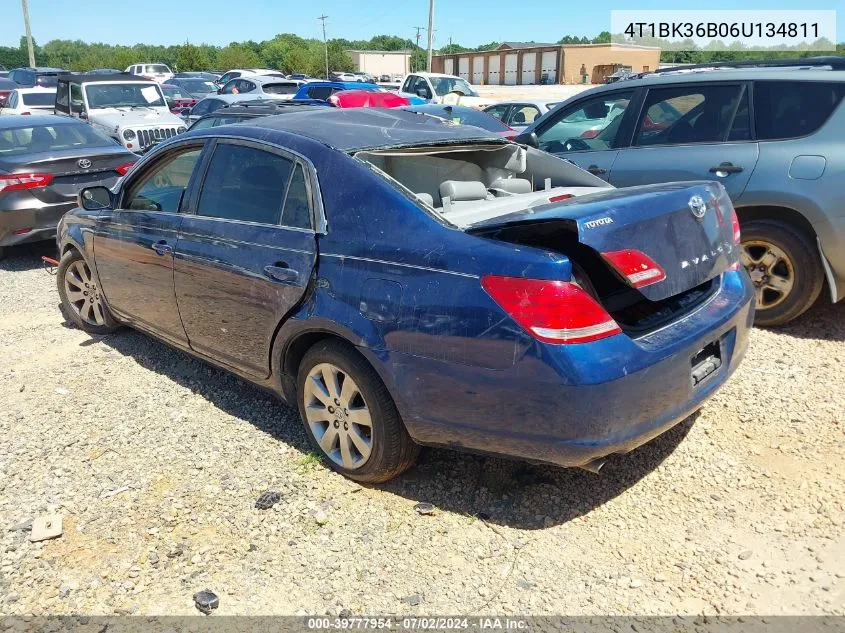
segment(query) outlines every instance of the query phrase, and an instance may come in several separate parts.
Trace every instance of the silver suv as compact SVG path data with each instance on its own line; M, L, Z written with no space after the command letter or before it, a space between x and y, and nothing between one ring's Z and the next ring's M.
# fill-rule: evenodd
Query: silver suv
M726 63L646 73L577 94L530 125L516 140L564 157L618 187L673 181L716 180L724 184L737 210L741 224L743 261L757 289L757 325L781 325L804 313L819 296L826 278L833 303L845 297L845 129L845 57L831 57L789 61ZM667 233L654 239L678 240L684 237Z

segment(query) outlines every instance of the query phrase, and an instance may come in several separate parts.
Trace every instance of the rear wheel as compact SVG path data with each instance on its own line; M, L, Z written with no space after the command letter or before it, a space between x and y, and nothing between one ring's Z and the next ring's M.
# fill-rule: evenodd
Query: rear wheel
M86 332L93 334L108 334L121 327L109 311L101 291L84 257L75 249L71 249L62 257L56 274L58 290L65 313L75 325Z
M790 225L776 220L762 219L742 223L742 263L750 275L756 291L756 309L755 324L765 326L782 325L798 317L812 306L821 292L824 276L816 245L807 235Z
M371 483L383 482L393 478L413 465L419 449L409 436L389 393L376 372L353 348L339 341L326 341L317 344L306 353L299 367L297 390L299 411L307 433L314 448L326 458L331 468L354 480Z

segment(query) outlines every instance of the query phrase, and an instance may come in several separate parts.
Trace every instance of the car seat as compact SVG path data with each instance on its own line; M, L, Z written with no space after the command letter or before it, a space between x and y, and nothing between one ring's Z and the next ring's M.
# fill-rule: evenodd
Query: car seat
M29 152L45 152L50 150L54 143L54 138L50 132L44 126L33 127L32 135L28 146Z

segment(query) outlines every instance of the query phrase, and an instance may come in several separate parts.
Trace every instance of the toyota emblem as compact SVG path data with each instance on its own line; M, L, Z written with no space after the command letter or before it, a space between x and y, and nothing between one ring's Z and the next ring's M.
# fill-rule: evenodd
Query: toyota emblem
M701 219L705 216L706 212L706 203L704 199L699 195L695 195L690 198L688 204L689 208L692 213L697 219Z
M84 158L77 160L77 162L78 166L82 169L86 169L90 168L92 164L91 160Z

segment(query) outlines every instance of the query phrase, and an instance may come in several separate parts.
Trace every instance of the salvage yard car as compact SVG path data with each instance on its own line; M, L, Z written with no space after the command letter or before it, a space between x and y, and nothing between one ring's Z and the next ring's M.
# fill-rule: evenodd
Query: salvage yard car
M126 323L275 392L299 411L309 438L333 469L357 481L386 481L413 465L419 444L437 445L597 470L606 455L630 451L695 412L728 378L744 357L753 316L753 287L739 263L738 228L729 198L718 183L694 182L616 189L564 160L508 141L486 131L396 109L316 108L188 133L164 143L140 161L116 188L88 187L80 195L81 208L66 215L60 224L58 288L67 317L87 332L103 335Z
M54 239L61 216L76 206L77 194L82 187L90 185L112 186L130 168L137 157L104 135L82 122L52 115L0 117L0 259L5 247L27 242Z
M845 201L841 192L845 164L845 57L822 58L741 62L728 62L645 73L586 91L570 99L526 128L519 140L568 159L619 187L680 180L711 179L722 182L738 212L743 234L743 262L756 287L758 325L783 325L807 311L819 297L826 280L832 302L845 299ZM601 122L600 130L582 128L593 122ZM613 107L624 112L614 117Z
M185 121L170 112L160 85L154 81L124 74L116 75L63 75L59 77L56 95L55 109L56 113L85 120L91 125L135 153L144 153L156 144L185 131Z
M399 91L400 95L407 97L418 97L434 103L438 103L476 107L482 107L492 104L494 100L481 97L470 85L466 80L460 77L438 73L418 72L409 75L405 78Z

